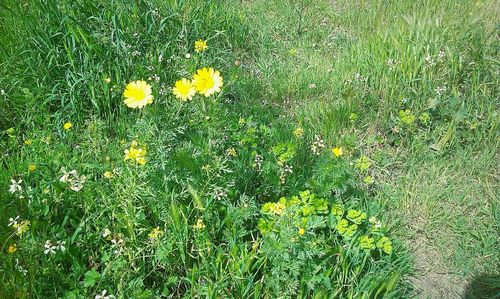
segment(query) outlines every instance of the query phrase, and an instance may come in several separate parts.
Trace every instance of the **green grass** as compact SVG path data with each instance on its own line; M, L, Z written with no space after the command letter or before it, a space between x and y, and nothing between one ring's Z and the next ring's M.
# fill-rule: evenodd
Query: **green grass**
M5 210L0 217L0 297L92 298L104 290L120 298L220 297L402 298L411 297L450 298L498 295L500 257L498 253L499 241L499 76L498 9L493 1L317 1L265 0L244 1L79 1L6 1L0 5L0 129L0 201ZM197 95L192 102L182 103L171 94L171 85L206 65L220 70L225 80L221 93L208 98ZM122 94L127 82L144 78L153 87L154 103L139 111L125 107ZM380 249L362 250L359 239L366 234L378 240L387 235L393 243L390 255ZM343 218L356 223L347 213L351 208L368 214L351 238L338 225ZM144 167L124 160L122 155L134 139L147 153ZM87 177L78 193L60 180L62 167ZM18 236L8 220L17 216L31 222L28 232ZM45 241L65 241L66 250L45 254ZM286 196L286 208L280 213L269 212L268 206ZM195 54L192 44L199 39L208 40L209 50ZM311 149L319 135L327 146L316 156ZM22 192L9 193L11 180L22 180ZM373 215L384 223L379 231L367 220ZM335 158L329 149L342 146L343 156ZM360 168L358 158L366 156L372 165ZM307 189L326 201L303 196ZM148 236L157 227L162 233L154 240ZM296 128L304 128L303 137L293 135ZM71 130L63 130L64 122L73 122ZM8 247L16 243L17 251L9 254ZM335 217L335 207L345 211Z

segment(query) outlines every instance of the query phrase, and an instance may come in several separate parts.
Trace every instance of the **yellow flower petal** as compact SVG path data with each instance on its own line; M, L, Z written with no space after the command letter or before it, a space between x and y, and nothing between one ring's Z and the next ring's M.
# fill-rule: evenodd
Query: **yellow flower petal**
M151 86L145 81L141 80L137 80L132 82L127 85L123 94L124 98L125 96L124 102L127 106L134 109L136 108L141 109L145 106L153 102L153 98Z

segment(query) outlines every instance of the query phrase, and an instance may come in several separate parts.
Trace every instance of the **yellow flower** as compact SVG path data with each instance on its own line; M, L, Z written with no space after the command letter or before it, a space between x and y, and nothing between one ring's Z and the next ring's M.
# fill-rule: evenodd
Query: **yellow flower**
M201 218L197 219L197 221L195 225L193 225L194 228L198 230L204 229L206 227Z
M144 165L146 162L145 158L146 154L146 150L136 147L138 146L136 141L132 141L130 148L125 150L124 152L125 154L124 159L125 161L130 160L132 160L141 165Z
M157 227L153 229L152 230L148 235L149 239L151 240L155 240L162 236L163 235L163 231L158 227Z
M134 109L136 108L141 109L145 106L153 102L153 97L151 87L146 81L140 80L132 82L127 85L123 94L125 98L124 103L129 107Z
M67 130L71 129L73 126L74 125L70 122L66 122L63 126L64 129Z
M30 139L28 139L24 141L24 144L27 145L31 145L32 144L32 140Z
M175 84L175 88L174 86L172 90L175 97L183 101L193 100L192 99L192 98L196 93L196 91L191 81L185 78L184 78L180 80L178 80Z
M28 166L28 170L32 172L36 170L36 165L35 164L31 164Z
M195 41L195 47L194 45L195 51L195 52L199 53L204 51L208 48L207 43L205 40L200 40L202 39Z
M8 247L8 251L9 253L13 253L17 251L17 245L15 244L13 244Z
M208 97L213 94L220 91L223 84L223 79L219 71L215 70L211 68L198 69L196 74L193 75L193 84L197 92L198 92L206 97Z
M237 154L236 150L232 147L228 149L227 150L227 155L230 156L235 157Z
M29 230L30 222L31 221L25 220L24 220L19 223L14 224L13 227L15 230L16 235L21 236Z
M339 157L343 155L343 149L340 147L334 147L333 149L332 147L332 152L335 157Z
M305 232L304 228L299 228L298 232L300 236L301 235L304 235L305 233Z
M109 171L105 171L103 175L104 177L108 179L112 179L114 177L113 173Z
M304 129L300 127L299 127L295 129L293 133L296 138L300 138L302 137L304 133Z

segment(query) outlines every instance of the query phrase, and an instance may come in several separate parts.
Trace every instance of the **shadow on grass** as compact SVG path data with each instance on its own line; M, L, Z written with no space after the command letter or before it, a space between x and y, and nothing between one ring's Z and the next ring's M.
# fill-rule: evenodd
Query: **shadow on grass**
M473 278L471 282L467 286L465 290L463 298L468 299L500 299L500 275L482 274Z

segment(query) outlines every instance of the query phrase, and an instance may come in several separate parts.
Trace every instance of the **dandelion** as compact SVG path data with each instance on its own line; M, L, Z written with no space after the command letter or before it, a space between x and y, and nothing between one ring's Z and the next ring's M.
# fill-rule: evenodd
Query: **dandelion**
M9 245L8 249L8 253L13 253L17 251L17 246L16 244L13 244Z
M185 78L182 79L175 82L175 86L171 89L176 98L180 99L181 101L185 101L192 100L192 97L196 94L196 90L193 85L191 81Z
M207 97L221 91L221 87L223 86L223 79L219 71L215 70L211 68L198 69L196 74L193 75L193 84L197 92Z
M21 185L22 181L22 179L20 179L17 181L13 179L11 179L11 185L9 187L9 192L12 193L19 192L20 194L23 190Z
M132 82L127 85L123 93L124 98L125 96L124 102L127 106L134 109L136 108L141 109L145 106L153 102L153 97L151 87L146 81L141 80L137 80Z
M105 171L103 174L103 176L107 179L112 179L114 177L113 173L109 171Z
M304 133L304 129L300 127L297 127L294 131L293 133L296 138L302 138Z
M155 228L154 227L148 235L148 238L153 241L158 239L159 238L163 235L163 231L158 227Z
M196 41L194 46L195 52L200 53L208 49L208 46L206 41L201 39Z
M206 227L201 218L198 218L196 223L197 224L193 225L194 229L199 230L201 230L205 228Z
M31 172L32 172L36 170L36 165L35 164L31 164L28 166L28 170Z
M25 145L31 145L32 144L32 140L30 139L26 139L24 142Z
M343 149L340 147L334 147L333 149L332 147L332 152L335 157L339 157L343 155Z
M68 130L72 128L73 126L74 125L70 122L66 122L63 126L64 130Z
M130 148L125 150L124 153L125 153L124 158L125 161L130 160L134 161L140 165L144 165L146 162L145 158L147 151L141 148L138 148L137 142L136 141L132 141Z
M302 235L301 236L305 234L305 229L303 228L299 228L298 233L300 234L298 235Z

